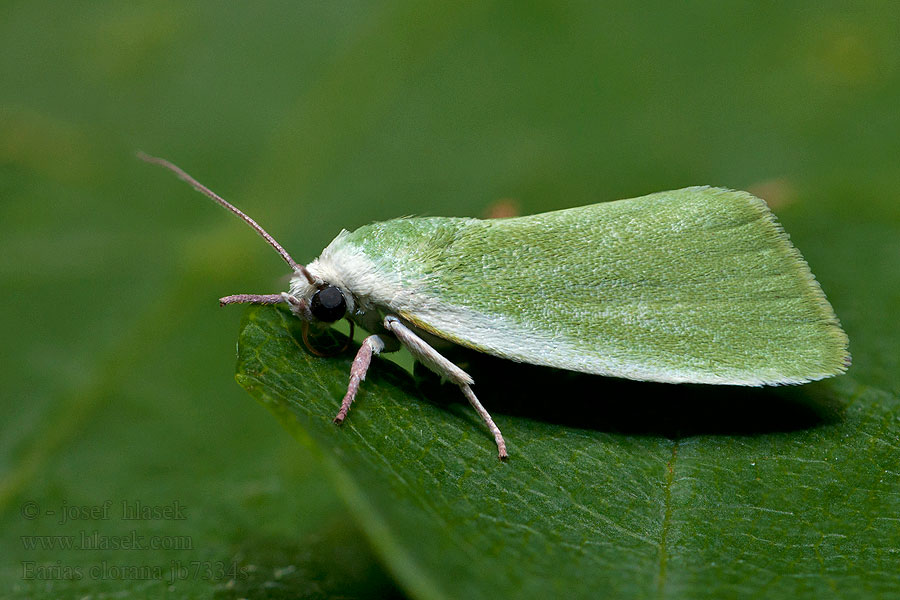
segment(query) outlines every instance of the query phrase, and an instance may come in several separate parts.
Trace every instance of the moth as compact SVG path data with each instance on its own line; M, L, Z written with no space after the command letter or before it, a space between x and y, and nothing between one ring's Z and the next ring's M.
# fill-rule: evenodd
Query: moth
M165 167L246 222L279 253L293 271L288 291L277 294L238 294L220 298L220 303L286 304L303 323L333 323L345 317L371 333L362 343L351 366L348 388L334 422L344 422L375 355L406 347L415 359L458 387L493 435L500 459L507 458L506 444L499 428L472 390L473 379L434 347L447 342L506 359L593 374L647 381L751 386L799 384L838 375L849 367L848 338L810 269L763 201L746 192L710 187L694 187L528 216L488 220L436 217L400 218L343 231L307 266L295 262L285 249L250 217L168 161L140 153L142 160Z

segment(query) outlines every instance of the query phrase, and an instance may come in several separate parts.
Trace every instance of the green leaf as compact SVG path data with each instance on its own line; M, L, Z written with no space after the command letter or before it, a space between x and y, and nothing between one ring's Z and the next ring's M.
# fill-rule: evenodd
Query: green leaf
M822 555L829 573L849 572L838 588L864 595L896 568L896 539L878 531L898 510L859 496L863 488L900 490L891 461L882 480L857 446L869 440L890 459L899 454L861 428L868 420L896 414L900 379L900 160L898 3L840 4L740 3L530 3L422 1L277 3L32 1L0 6L0 380L0 596L15 598L381 597L399 593L382 567L395 561L375 556L316 457L330 446L301 447L233 381L235 339L242 309L216 307L219 295L284 290L284 265L251 231L170 175L134 159L138 149L168 157L256 218L301 262L313 258L340 230L407 214L478 216L497 198L517 199L526 214L700 184L762 190L816 274L850 335L854 363L849 375L823 388L837 404L848 450L859 454L859 486L822 476L840 497L824 527L836 528L853 501L873 522L846 522L847 545ZM478 374L478 392L502 425L516 453L507 466L521 469L525 438L514 430L518 418L554 425L578 422L563 414L572 391L598 390L599 402L651 412L656 409L597 378L563 383L567 395L528 399L529 413ZM246 579L189 577L176 583L116 576L108 569L95 578L23 577L23 565L102 566L168 566L177 561L247 566ZM22 507L100 506L107 501L187 506L187 520L122 521L111 508L110 520L25 519ZM191 536L193 550L26 549L22 536L75 536L96 531L101 535ZM423 388L423 395L472 442L472 468L495 469L490 440L453 389ZM814 593L813 578L773 555L773 571L739 571L748 583L737 595L753 596L773 579L793 581ZM780 424L819 418L829 407L790 419L777 402L738 418L778 424L790 441L806 430ZM581 430L612 435L619 428L664 445L673 433L649 430L640 419L606 425L601 414ZM343 430L327 423L343 390L339 388L323 423L330 434L348 437L362 411L378 409L380 397L363 396ZM696 552L696 566L667 565L668 577L700 577L712 567ZM710 442L727 443L734 418L720 417ZM817 522L789 522L784 531L816 531ZM685 586L683 595L716 595L717 581L707 591ZM391 367L379 360L367 385ZM598 480L599 496L616 488ZM423 476L419 464L404 477Z
M476 379L476 388L509 442L510 462L497 462L491 438L467 404L446 404L446 393L417 390L408 374L385 360L375 362L347 421L339 428L331 423L345 389L352 353L331 360L312 356L299 341L299 322L285 310L254 307L244 322L239 345L238 381L274 413L290 431L316 450L371 542L405 587L417 597L714 597L795 594L807 596L899 593L898 443L897 397L861 385L850 377L800 387L756 389L657 385L583 376L529 367L490 363Z

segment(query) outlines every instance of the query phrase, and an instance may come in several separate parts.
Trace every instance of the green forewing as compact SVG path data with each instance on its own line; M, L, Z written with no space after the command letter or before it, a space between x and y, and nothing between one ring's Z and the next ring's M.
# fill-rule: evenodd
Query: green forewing
M849 362L846 337L807 265L762 201L747 193L711 188L689 188L636 198L511 219L404 218L367 226L334 241L334 253L351 252L372 262L369 270L387 283L367 288L371 301L402 316L420 328L464 346L514 360L631 379L753 385L803 382L838 374Z

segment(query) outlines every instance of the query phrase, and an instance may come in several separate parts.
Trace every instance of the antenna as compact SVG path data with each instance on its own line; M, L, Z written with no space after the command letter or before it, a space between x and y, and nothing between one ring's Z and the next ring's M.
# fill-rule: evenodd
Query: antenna
M286 250L254 220L192 177L176 165L164 159L148 155L139 151L136 156L146 162L161 166L173 172L181 179L189 184L196 190L207 196L243 220L270 244L294 271L303 274L311 285L315 285L315 279L304 265L295 262Z

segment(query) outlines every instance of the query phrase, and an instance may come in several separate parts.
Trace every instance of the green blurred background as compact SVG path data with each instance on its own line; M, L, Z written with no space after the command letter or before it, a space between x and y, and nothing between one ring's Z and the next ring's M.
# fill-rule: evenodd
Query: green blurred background
M256 218L301 262L309 261L341 229L405 214L481 216L498 199L515 198L525 214L704 183L753 190L767 199L804 252L850 332L857 366L873 382L895 388L896 340L853 325L864 320L851 298L873 291L850 289L840 274L864 268L895 281L900 245L867 249L865 234L841 243L847 230L898 228L900 221L900 10L894 2L735 2L635 3L369 2L262 3L90 2L54 3L8 1L0 5L0 214L2 419L0 423L0 593L17 597L107 597L123 589L137 596L206 597L380 596L400 593L371 551L313 458L233 381L235 341L242 308L218 309L215 299L228 293L280 291L286 266L254 233L169 174L134 159L136 149L169 158ZM22 536L82 533L182 536L190 549L64 551L23 546ZM186 506L186 519L127 522L119 518L121 502ZM173 560L198 569L174 581L125 577L116 568L129 565L171 567ZM109 520L84 519L59 524L54 507L103 505L112 503ZM896 294L867 304L893 323ZM82 579L33 570L41 566L83 567ZM201 571L219 566L242 568L241 578ZM41 509L37 517L23 513L29 501Z

